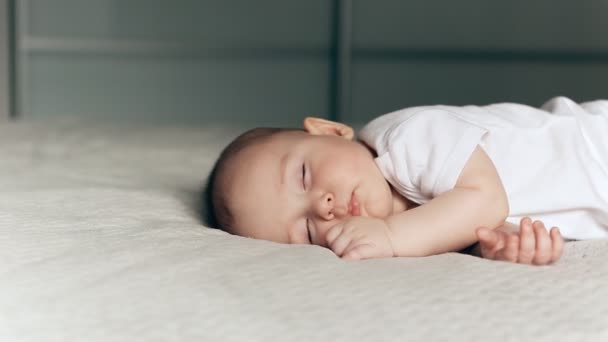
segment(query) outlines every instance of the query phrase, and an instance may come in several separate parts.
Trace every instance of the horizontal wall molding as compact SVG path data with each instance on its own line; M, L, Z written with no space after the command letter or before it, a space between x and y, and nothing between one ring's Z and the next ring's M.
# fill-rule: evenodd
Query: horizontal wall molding
M281 47L271 46L267 47L255 46L221 47L206 47L193 42L169 42L129 40L87 39L32 37L22 37L19 41L19 49L25 53L46 54L86 54L103 55L131 55L139 57L192 57L228 59L233 58L242 58L246 59L255 58L288 58L292 59L321 58L327 58L332 52L330 48L316 47Z
M39 54L76 54L113 55L145 57L190 57L232 59L287 58L291 59L324 58L332 57L335 52L333 49L318 46L304 47L250 46L228 47L206 47L193 42L175 42L97 39L83 39L44 37L22 37L17 44L21 52ZM351 51L351 58L356 62L364 60L398 60L467 62L471 61L488 63L496 62L578 63L608 63L608 51L564 49L497 49L457 48L439 49L433 48L353 47Z
M467 48L434 49L432 48L363 48L359 47L352 50L353 58L356 61L367 60L395 60L436 61L490 62L527 62L550 63L608 63L608 51L588 50L576 50L540 49L536 50L528 49L489 49Z

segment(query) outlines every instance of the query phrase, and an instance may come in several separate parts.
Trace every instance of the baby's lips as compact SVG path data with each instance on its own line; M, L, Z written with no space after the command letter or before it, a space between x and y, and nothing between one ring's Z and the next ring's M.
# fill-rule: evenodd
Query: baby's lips
M355 200L353 199L351 207L350 206L349 210L352 216L360 216L360 210L359 203Z
M349 215L354 216L360 216L360 207L355 194L354 191L351 193L351 197L350 200L348 204L348 211Z

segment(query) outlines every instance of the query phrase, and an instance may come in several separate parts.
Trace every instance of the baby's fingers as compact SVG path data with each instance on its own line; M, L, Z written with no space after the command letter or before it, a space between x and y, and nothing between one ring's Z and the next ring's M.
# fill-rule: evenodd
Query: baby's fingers
M527 218L522 219L520 223L520 238L519 253L518 262L524 264L531 264L535 256L536 252L536 238L532 226L531 219Z
M337 236L332 239L334 240L328 243L330 248L335 254L342 257L344 252L352 241L352 234L348 232L348 230L343 228L339 228L339 231Z
M485 247L492 249L498 242L499 240L498 236L496 232L490 229L483 227L479 227L476 231L477 236L481 243L483 243Z
M343 224L337 224L330 228L327 233L326 236L327 246L331 246L335 240L342 232L343 228Z
M564 244L564 240L558 228L557 227L553 227L550 232L552 243L552 262L558 261L563 252Z
M544 225L541 221L536 221L533 223L533 227L536 240L536 251L535 256L533 260L533 264L538 265L545 265L551 262L552 256L552 243L551 238L548 233Z
M500 249L496 254L495 260L498 260L516 263L518 261L519 247L519 235L508 235L506 239L506 243L504 248Z
M481 257L488 259L495 259L497 251L503 248L505 239L503 235L496 231L483 227L476 229L476 233L479 240L480 249Z
M367 259L375 257L375 245L369 243L357 245L344 252L346 253L341 257L346 260L356 260Z

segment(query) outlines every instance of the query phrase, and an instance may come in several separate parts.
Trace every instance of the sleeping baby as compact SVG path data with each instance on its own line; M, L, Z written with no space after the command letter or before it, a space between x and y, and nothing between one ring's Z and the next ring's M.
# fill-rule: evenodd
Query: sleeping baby
M537 265L549 264L560 258L564 244L563 237L570 239L595 239L608 237L608 134L608 101L597 101L580 104L559 96L539 108L511 103L460 107L439 105L407 108L378 117L366 125L355 138L353 129L347 125L318 118L306 118L302 129L257 128L240 135L222 152L208 180L207 194L212 206L212 224L232 234L284 243L313 244L326 247L344 259L362 259L401 256L426 256L467 249L484 258Z

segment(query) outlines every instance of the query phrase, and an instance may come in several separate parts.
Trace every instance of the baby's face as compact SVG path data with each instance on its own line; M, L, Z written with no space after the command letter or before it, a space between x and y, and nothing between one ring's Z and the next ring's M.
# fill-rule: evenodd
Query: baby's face
M372 152L362 144L352 140L352 129L342 124L308 118L304 125L308 132L279 132L263 142L246 148L237 157L230 172L232 179L228 190L228 197L235 219L233 233L244 236L284 243L315 244L327 247L326 234L330 227L351 216L387 217L393 212L393 200L390 187L375 164Z

